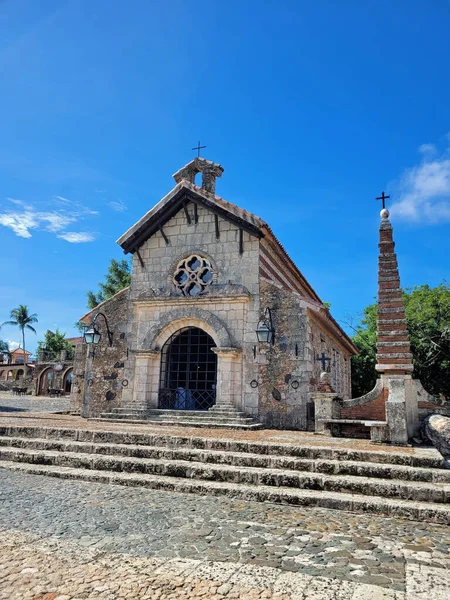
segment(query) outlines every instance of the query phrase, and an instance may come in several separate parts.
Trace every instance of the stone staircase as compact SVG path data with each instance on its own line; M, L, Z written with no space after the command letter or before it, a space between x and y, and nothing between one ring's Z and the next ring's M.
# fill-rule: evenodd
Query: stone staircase
M107 419L115 421L127 420L133 422L138 422L155 424L156 423L167 426L179 426L236 429L260 429L262 425L241 411L237 410L233 404L229 403L218 406L215 405L207 411L183 410L153 409L148 409L142 404L132 404L124 408L115 408L110 412L101 414L101 419Z
M358 512L368 512L410 519L450 524L450 470L445 470L441 457L433 453L418 456L399 452L365 451L345 448L311 447L227 439L170 436L159 433L140 433L11 426L2 426L0 430L0 468L61 478L146 487L151 489L216 496L220 495L247 500L314 506Z

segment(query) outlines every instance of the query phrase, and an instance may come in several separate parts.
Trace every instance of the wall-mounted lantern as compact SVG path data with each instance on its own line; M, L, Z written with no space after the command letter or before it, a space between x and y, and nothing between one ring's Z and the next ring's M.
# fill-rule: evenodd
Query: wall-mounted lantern
M274 344L274 335L275 333L272 321L271 312L270 308L267 307L262 318L260 320L257 327L256 332L259 343L267 343Z
M86 328L84 334L85 342L89 345L97 345L101 338L101 334L99 330L95 327L95 323L98 317L102 316L105 322L106 326L109 343L109 346L112 346L113 334L110 330L107 319L104 313L98 312L93 319L87 329Z

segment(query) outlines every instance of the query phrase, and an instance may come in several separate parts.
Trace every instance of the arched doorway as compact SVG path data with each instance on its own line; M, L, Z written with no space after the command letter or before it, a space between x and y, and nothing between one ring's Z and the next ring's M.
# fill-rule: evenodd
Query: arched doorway
M23 378L24 374L24 370L22 369L18 369L16 373L15 380L18 381L18 380Z
M69 369L68 369L64 375L63 381L63 385L64 393L70 394L71 390L72 381L73 369L71 368Z
M48 395L48 390L54 387L53 385L55 378L55 374L53 368L47 368L41 375L39 389L39 395Z
M196 327L186 327L177 331L167 340L162 349L160 377L159 408L164 409L187 410L207 410L216 403L217 355L210 349L217 346L214 340L204 331Z

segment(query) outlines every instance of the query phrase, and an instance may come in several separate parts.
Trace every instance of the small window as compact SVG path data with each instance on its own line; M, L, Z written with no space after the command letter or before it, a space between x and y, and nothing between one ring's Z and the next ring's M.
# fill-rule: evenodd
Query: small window
M173 282L178 291L184 295L194 297L204 293L206 289L211 283L213 279L213 271L210 262L206 259L197 255L191 255L179 262L173 278Z

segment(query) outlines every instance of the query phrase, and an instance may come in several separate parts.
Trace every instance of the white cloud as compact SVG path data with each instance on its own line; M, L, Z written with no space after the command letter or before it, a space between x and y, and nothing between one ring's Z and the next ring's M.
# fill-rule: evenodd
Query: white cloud
M66 232L58 235L57 237L71 243L79 243L90 242L95 240L95 235L91 233L83 232Z
M418 150L424 155L420 163L404 171L398 181L393 184L392 197L398 199L391 207L391 212L398 217L406 220L424 223L435 223L450 220L450 147L440 154L432 144L424 144Z
M27 204L21 200L8 198L8 201L14 204L18 208L10 209L6 209L0 212L0 224L11 229L18 236L24 238L32 238L32 231L43 230L53 233L58 233L63 232L70 225L81 220L98 214L98 212L65 198L60 196L56 196L57 201L65 206L50 210L38 210L33 206ZM87 238L80 241L90 241L93 239L92 234L82 234L86 236L92 236L89 240Z
M10 350L13 350L19 347L20 345L19 343L14 341L8 340L7 339L8 346Z
M127 210L127 206L119 199L116 201L112 201L108 203L108 206L117 212L123 212Z
M417 150L423 154L434 154L437 150L434 144L422 144Z

